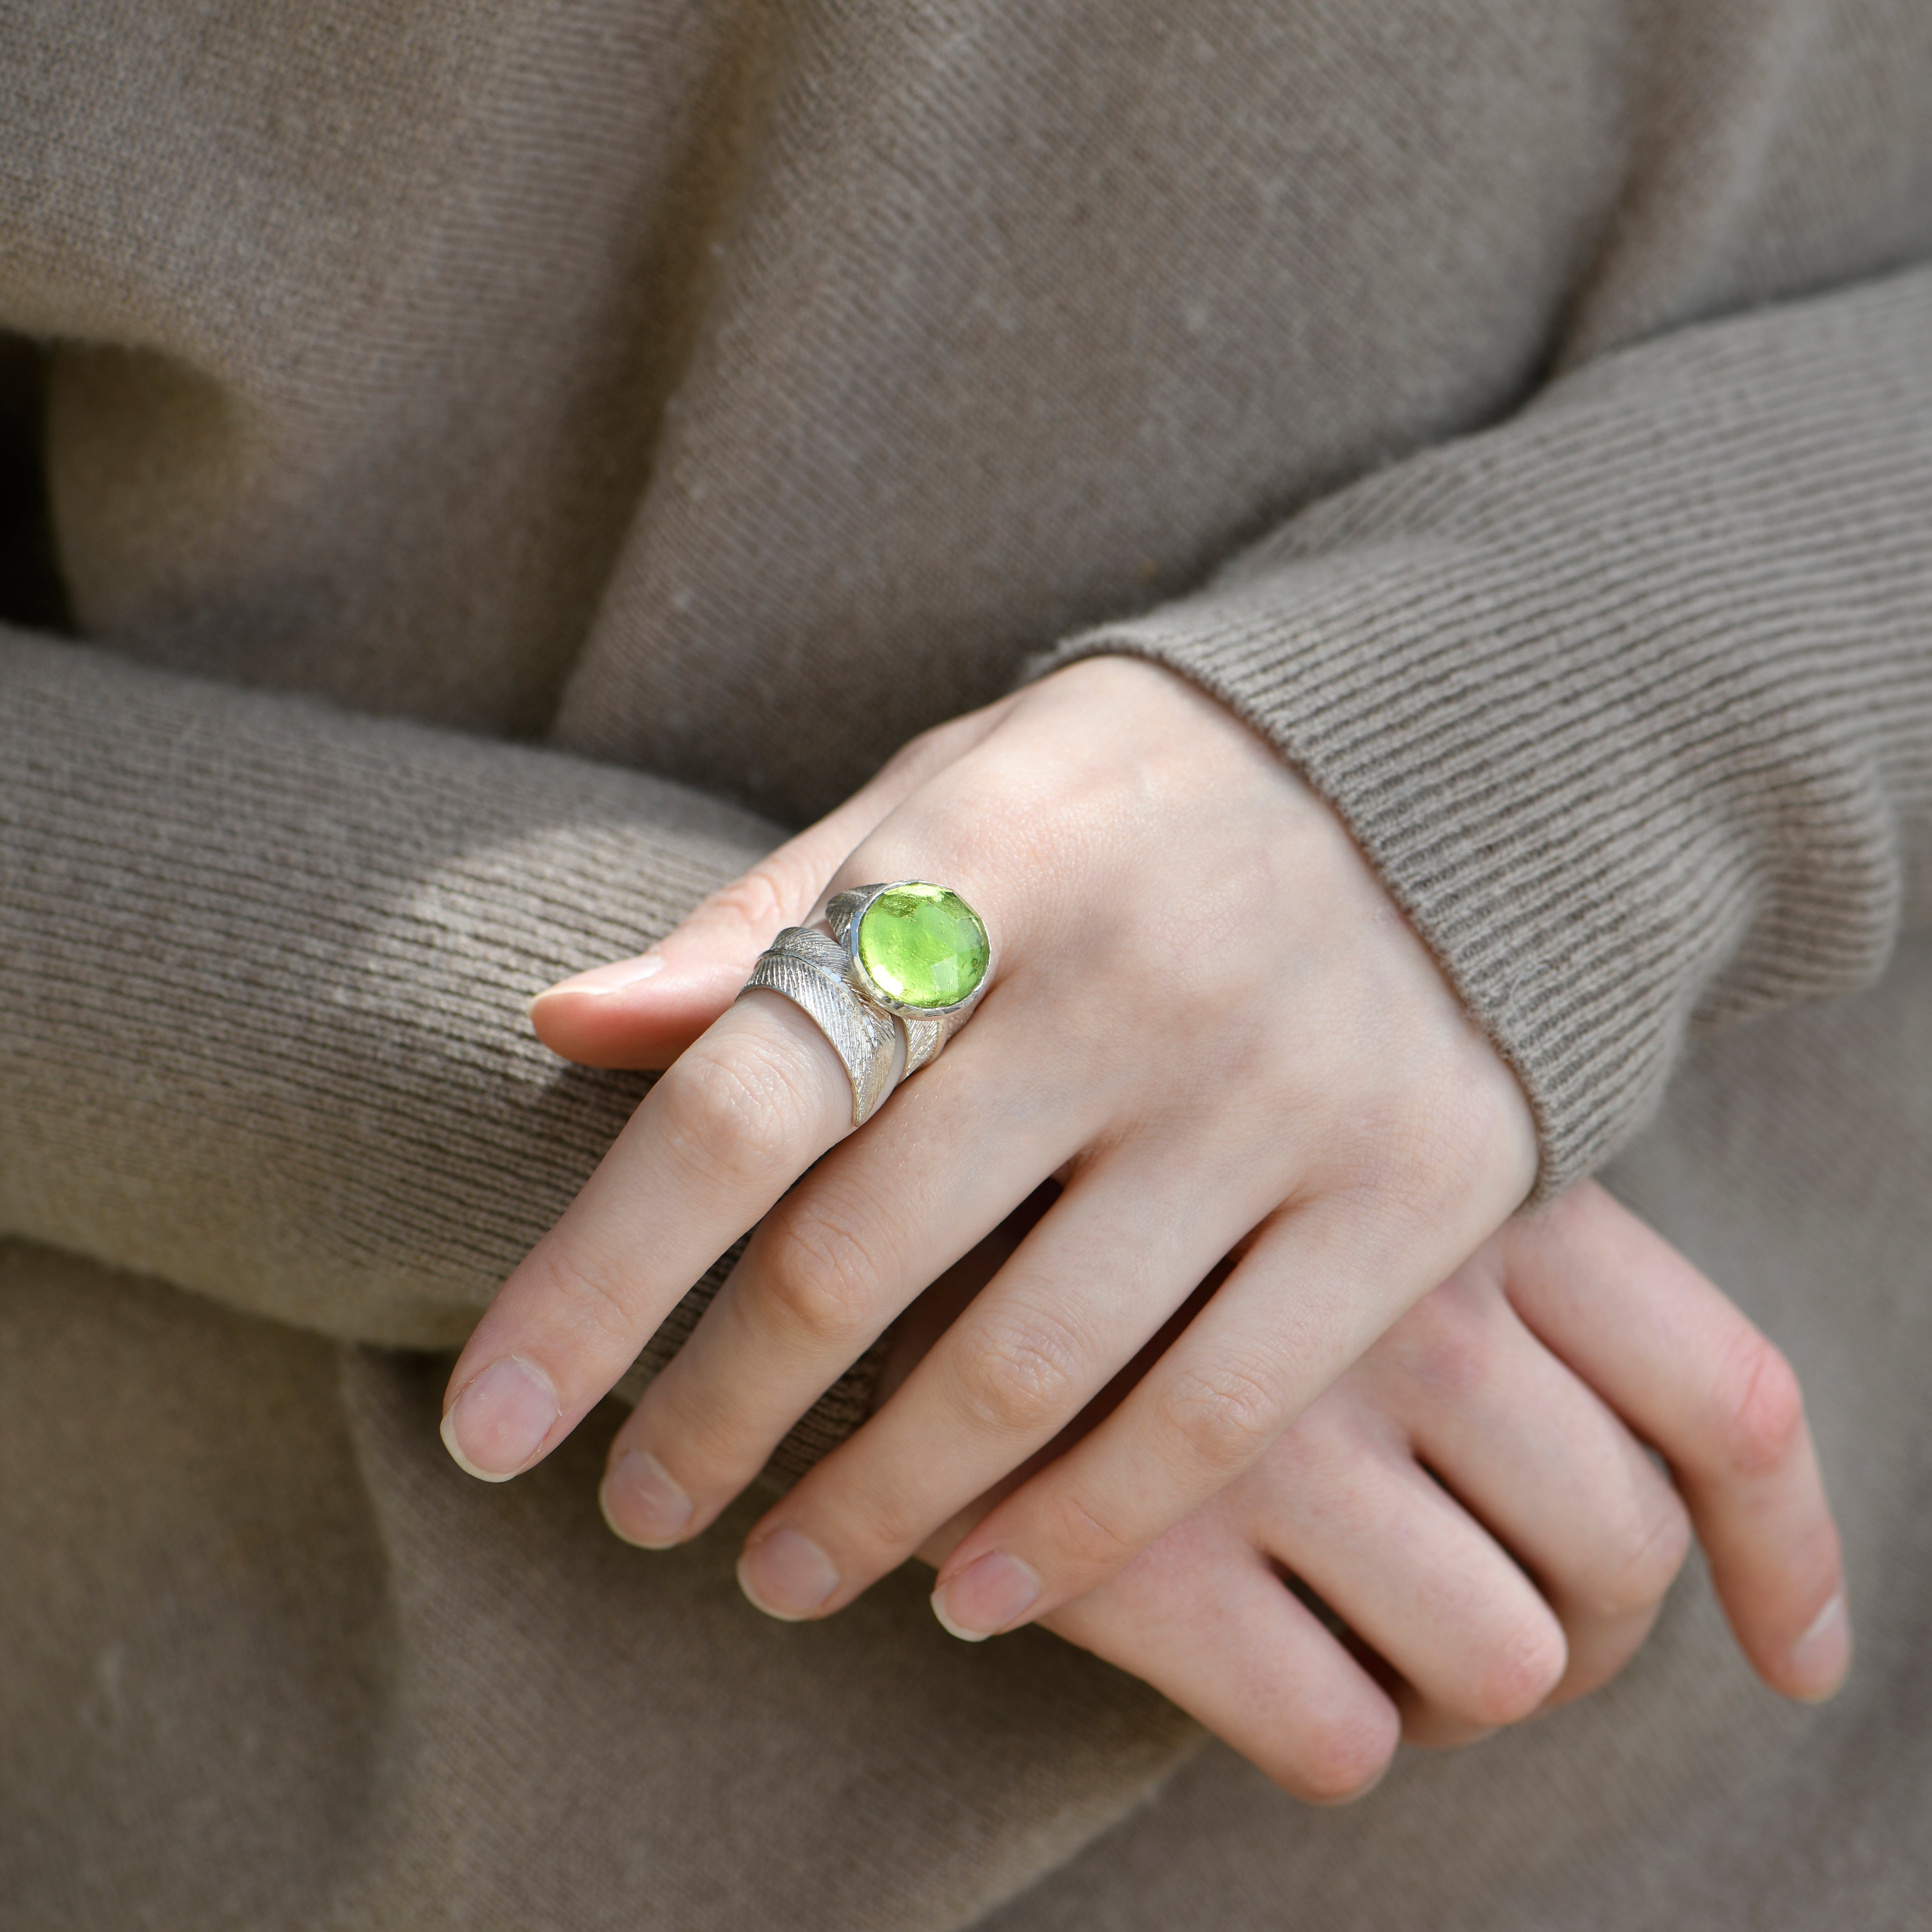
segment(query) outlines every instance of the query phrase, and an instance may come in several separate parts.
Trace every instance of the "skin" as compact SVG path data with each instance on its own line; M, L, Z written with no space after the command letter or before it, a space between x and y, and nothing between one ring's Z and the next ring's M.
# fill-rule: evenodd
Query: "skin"
M1464 1011L1331 812L1231 712L1157 667L1109 658L1078 664L920 741L838 816L784 850L711 916L743 918L742 970L785 914L866 879L926 876L955 886L988 922L996 950L984 1001L943 1058L902 1086L861 1135L852 1135L845 1077L818 1028L778 995L754 994L724 1010L669 1066L568 1211L507 1281L459 1360L446 1439L477 1473L508 1476L547 1453L608 1388L692 1280L746 1228L758 1236L672 1371L652 1386L625 1445L647 1449L667 1475L661 1540L696 1532L751 1478L795 1416L921 1292L1056 1173L1065 1191L992 1282L866 1428L818 1466L753 1539L746 1580L767 1608L796 1616L838 1609L1061 1432L1237 1246L1239 1264L1112 1416L977 1524L942 1568L935 1600L951 1628L978 1635L1015 1627L1094 1588L1242 1470L1394 1319L1486 1240L1529 1190L1535 1167L1534 1125L1516 1082ZM548 998L536 1006L539 1031L571 1052L570 1028ZM758 1550L782 1526L783 1560Z
M1115 658L1079 664L916 742L865 790L710 904L653 955L565 982L532 1008L540 1034L573 1058L669 1068L565 1217L506 1282L452 1376L444 1436L464 1467L500 1480L538 1461L590 1409L712 1257L755 1223L752 1246L692 1339L620 1432L604 1504L622 1534L656 1546L695 1535L751 1478L796 1416L944 1270L970 1254L1052 1174L1063 1190L867 1424L771 1511L748 1538L740 1574L752 1599L776 1616L828 1615L914 1552L949 1541L934 1600L947 1628L976 1637L1041 1617L1154 1679L1225 1732L1241 1724L1226 1690L1181 1682L1143 1640L1179 1612L1152 1580L1240 1570L1255 1627L1223 1634L1222 1663L1328 1646L1335 1719L1349 1735L1393 1739L1365 1674L1266 1565L1318 1566L1285 1526L1316 1462L1354 1486L1340 1516L1384 1570L1316 1585L1408 1685L1416 1734L1450 1736L1520 1715L1568 1681L1573 1624L1588 1680L1639 1640L1663 1585L1612 1594L1587 1616L1566 1576L1596 1574L1526 1528L1526 1564L1552 1580L1542 1606L1477 1521L1513 1520L1472 1476L1472 1515L1415 1477L1418 1396L1364 1352L1494 1236L1534 1178L1534 1132L1524 1098L1332 814L1233 715L1164 670ZM770 935L847 885L913 875L952 884L985 916L996 944L990 988L970 1028L853 1138L844 1074L810 1020L773 994L726 1004ZM1622 1412L1663 1448L1648 1412L1608 1408L1573 1370L1562 1400L1520 1342L1502 1412L1546 1443L1594 1441L1576 1498L1620 1522L1605 1484L1642 1486ZM1467 1559L1467 1613L1439 1604L1424 1621L1449 1647L1432 1659L1373 1607L1415 1587L1388 1567L1426 1530L1437 1558ZM1830 1674L1791 1665L1795 1601L1835 1594L1835 1540L1822 1594L1814 1570L1732 1612L1802 1695ZM1516 1657L1508 1694L1457 1702L1472 1657ZM1335 1796L1335 1768L1274 1762L1258 1741L1252 1754L1292 1789ZM1762 1514L1815 1552L1820 1490L1804 1507ZM1126 1602L1134 1638L1090 1623L1096 1605ZM1720 1510L1712 1549L1750 1545ZM1235 1614L1215 1585L1199 1613ZM1194 1289L1232 1253L1211 1294Z
M1794 1376L1771 1344L1689 1263L1598 1186L1586 1184L1538 1215L1514 1220L1390 1329L1247 1470L1098 1589L1046 1617L1046 1626L1155 1684L1298 1797L1343 1802L1373 1788L1398 1742L1456 1745L1590 1693L1615 1677L1643 1642L1696 1531L1712 1555L1716 1587L1746 1658L1774 1690L1810 1701L1836 1690L1851 1661L1838 1542ZM1024 1216L928 1292L896 1333L885 1380L893 1384L994 1270L1023 1232ZM978 1504L920 1552L939 1562L982 1507ZM605 1486L606 1508L622 1516L622 1457ZM1317 1594L1323 1617L1288 1584Z

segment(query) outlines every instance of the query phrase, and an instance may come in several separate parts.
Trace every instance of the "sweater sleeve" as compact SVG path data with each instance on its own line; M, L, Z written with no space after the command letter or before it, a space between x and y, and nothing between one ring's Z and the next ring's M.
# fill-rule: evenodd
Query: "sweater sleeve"
M1148 656L1197 680L1262 730L1333 804L1522 1082L1540 1120L1545 1196L1609 1158L1654 1108L1690 1029L1868 985L1881 971L1900 927L1932 920L1932 272L1923 268L1824 297L1698 326L1619 351L1558 378L1509 422L1389 466L1299 514L1192 597L1070 639L1050 662L1102 651Z
M761 820L685 788L585 760L148 670L89 647L0 632L0 1232L61 1245L334 1336L432 1348L459 1344L508 1269L567 1204L649 1084L649 1076L596 1072L557 1063L536 1042L522 1012L530 994L570 970L640 949L782 835ZM862 1419L872 1367L862 1362L800 1426L778 1460L796 1467ZM662 1364L717 1284L715 1268L647 1346L628 1387Z

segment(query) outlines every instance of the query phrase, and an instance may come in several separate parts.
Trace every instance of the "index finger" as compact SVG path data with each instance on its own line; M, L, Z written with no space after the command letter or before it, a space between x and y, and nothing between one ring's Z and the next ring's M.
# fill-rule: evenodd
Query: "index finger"
M453 1458L472 1475L504 1480L542 1459L620 1378L652 1332L716 1258L760 1218L816 1158L851 1130L851 1087L832 1046L806 1012L778 994L760 991L744 996L658 1080L569 1208L508 1277L459 1357L446 1393L442 1434Z
M1838 1539L1796 1376L1785 1358L1720 1290L1661 1238L1593 1184L1586 1184L1546 1211L1508 1228L1502 1246L1505 1291L1527 1325L1666 1459L1709 1559L1716 1590L1745 1656L1766 1682L1785 1695L1810 1702L1832 1695L1844 1678L1852 1654Z

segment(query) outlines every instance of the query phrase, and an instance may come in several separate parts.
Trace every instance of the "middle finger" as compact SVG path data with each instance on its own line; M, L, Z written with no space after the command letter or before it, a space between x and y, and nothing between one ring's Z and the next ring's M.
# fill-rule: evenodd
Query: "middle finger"
M1404 1420L1415 1454L1533 1576L1562 1622L1568 1645L1568 1666L1550 1701L1562 1703L1586 1694L1615 1676L1641 1642L1690 1546L1689 1517L1678 1494L1627 1428L1594 1392L1530 1333L1479 1259L1432 1293L1395 1326L1358 1372Z
M767 1215L691 1338L650 1387L610 1445L604 1512L619 1534L648 1546L662 1546L698 1533L760 1470L790 1426L928 1284L975 1246L1090 1138L1100 1116L1091 1095L1070 1094L1024 1006L1001 1000L996 991L976 1016L973 1030L892 1097L864 1132L833 1150ZM986 1119L988 1064L1015 1070L997 1089L997 1121ZM970 1160L946 1159L946 1149L972 1144Z
M1277 1184L1244 1176L1252 1195L1228 1186L1228 1162L1211 1143L1158 1164L1131 1140L1084 1163L1018 1249L862 1430L819 1464L752 1533L740 1574L748 1594L770 1613L790 1617L830 1614L916 1549L929 1533L1058 1436L1163 1324L1262 1211L1261 1202Z

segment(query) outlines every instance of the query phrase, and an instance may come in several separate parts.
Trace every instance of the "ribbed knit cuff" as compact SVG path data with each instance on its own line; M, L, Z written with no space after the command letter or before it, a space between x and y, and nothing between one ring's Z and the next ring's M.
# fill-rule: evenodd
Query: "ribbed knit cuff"
M566 974L640 950L783 835L760 819L681 787L580 760L152 671L87 648L0 635L0 1228L80 1251L254 1311L349 1340L435 1349L460 1342L509 1270L566 1208L649 1087L650 1076L566 1066L536 1042L523 1012L530 995ZM864 1418L876 1368L868 1358L842 1380L781 1450L775 1469L793 1475ZM625 1387L632 1396L689 1332L723 1275L710 1271L647 1346Z
M1542 1132L1541 1196L1606 1160L1656 1104L1688 1026L1865 985L1881 970L1912 880L1932 877L1932 277L1922 272L1836 297L1694 331L1622 354L1559 382L1514 422L1382 472L1300 516L1197 596L1072 639L1046 667L1099 652L1142 654L1192 677L1264 731L1334 806L1525 1086Z

